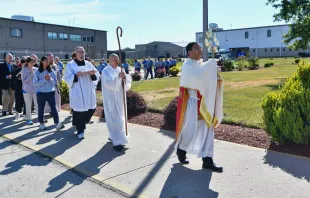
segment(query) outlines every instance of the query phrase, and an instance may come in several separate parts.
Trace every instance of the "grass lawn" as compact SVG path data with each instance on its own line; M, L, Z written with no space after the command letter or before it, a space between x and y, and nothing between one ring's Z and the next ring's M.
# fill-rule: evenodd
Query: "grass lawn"
M281 79L282 78L290 77L297 69L297 65L292 63L294 62L294 58L274 58L273 60L267 59L260 59L260 66L267 62L272 62L276 65L269 68L262 68L256 70L225 72L222 73L225 85L224 90L224 112L226 116L224 121L228 122L241 123L248 126L263 127L263 122L262 118L263 112L260 106L262 99L268 92L273 91L277 89ZM145 81L133 82L132 86L132 90L140 93L145 99L150 109L162 110L174 97L178 95L179 77L171 77Z

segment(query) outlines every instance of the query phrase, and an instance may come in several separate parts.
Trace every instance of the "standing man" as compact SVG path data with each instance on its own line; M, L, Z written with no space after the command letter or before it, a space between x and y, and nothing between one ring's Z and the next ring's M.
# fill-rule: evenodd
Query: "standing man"
M14 69L15 67L12 62L13 58L12 54L8 53L6 55L6 59L4 63L0 64L0 82L2 90L2 103L3 107L2 116L6 116L8 112L11 115L13 115L13 107L15 100L15 91L14 84L13 82L16 77L15 71Z
M146 78L147 70L147 62L143 56L143 61L142 62L144 74L144 78Z
M89 121L94 113L96 108L96 93L94 88L94 84L98 82L100 76L98 70L89 62L85 58L85 50L83 47L79 46L75 48L76 57L77 58L67 64L66 70L64 76L64 80L67 84L69 88L70 106L73 111L73 117L77 131L78 138L83 140L86 125Z
M63 71L64 67L63 63L58 59L60 58L56 56L55 59L55 64L57 64L59 69L60 76L62 77L63 75Z
M137 70L140 74L141 64L135 57L134 64L135 73Z
M222 172L223 168L213 163L214 149L214 128L218 127L222 120L223 116L223 81L219 73L217 63L214 59L204 63L199 62L202 56L202 51L200 46L195 42L187 44L186 49L187 53L190 58L186 61L184 63L182 67L182 74L180 80L180 95L178 101L176 131L176 145L175 147L179 161L184 164L188 164L189 162L186 157L187 152L202 158L203 162L202 168L209 169L218 172Z
M126 110L126 118L124 115L124 109L123 94L126 100L126 93L131 87L131 80L130 75L126 75L124 71L118 66L120 62L118 55L113 53L109 57L109 64L102 72L101 81L102 79L102 88L103 102L105 118L107 125L109 133L109 138L113 143L114 149L117 151L121 151L124 149L124 145L128 143L128 139L125 132L125 119L127 119L127 107ZM122 90L122 80L125 83L124 88L124 93ZM127 103L125 99L125 104Z
M150 57L148 57L147 66L147 73L145 77L145 80L148 78L149 72L151 76L151 79L153 79L153 72L152 68L154 65L153 60L150 59Z
M165 66L166 74L164 75L169 76L170 74L170 69L169 71L170 67L170 63L168 59L169 58L166 58L164 64L165 62Z
M107 62L106 64L104 57L103 59L102 57L101 64L97 66L97 69L101 75L103 69L107 66Z
M122 65L124 69L126 74L129 74L129 65L126 60L125 61Z

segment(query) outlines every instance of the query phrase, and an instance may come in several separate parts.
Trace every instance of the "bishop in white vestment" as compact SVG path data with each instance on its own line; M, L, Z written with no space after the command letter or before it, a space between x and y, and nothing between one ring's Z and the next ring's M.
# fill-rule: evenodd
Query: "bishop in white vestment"
M213 162L214 150L214 128L218 127L223 117L223 81L219 73L219 72L216 60L209 60L208 62L202 63L200 60L202 53L201 48L197 43L193 42L188 44L186 48L188 54L190 58L183 63L180 81L180 95L178 101L176 133L176 143L175 148L177 151L178 158L181 163L188 164L189 162L186 157L186 153L191 153L203 159L203 168L211 169L218 172L222 172L223 168L218 166Z
M131 87L131 76L126 74L124 70L122 72L120 67L118 67L119 63L119 58L117 54L111 54L109 57L109 62L108 66L103 69L101 77L104 112L108 130L109 132L109 138L113 143L114 149L117 151L121 151L124 149L124 145L128 143L128 138L125 132L125 116L124 109L123 94L125 95L126 113L126 120L127 118L127 110L126 93ZM124 81L124 91L123 93L122 86L122 81Z
M84 59L85 52L84 48L79 46L75 48L76 56L76 60L71 61L67 64L64 76L64 80L67 84L69 88L69 94L70 106L73 111L73 117L76 126L78 138L80 139L84 138L84 132L87 124L94 113L96 108L96 93L94 88L94 84L98 83L99 77L100 76L98 70L89 62Z

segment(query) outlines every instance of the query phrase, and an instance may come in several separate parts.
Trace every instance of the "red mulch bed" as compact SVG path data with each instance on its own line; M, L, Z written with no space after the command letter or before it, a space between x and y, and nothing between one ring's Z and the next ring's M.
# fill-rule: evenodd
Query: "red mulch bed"
M215 139L231 142L265 149L286 153L308 157L310 157L310 146L301 145L295 144L290 144L280 145L277 143L272 141L270 136L262 129L250 128L242 126L234 125L221 124L215 131ZM175 131L175 125L172 126L165 123L163 114L150 112L148 112L132 117L128 116L128 122L167 130ZM94 116L102 117L103 106L97 106ZM71 110L68 104L62 105L62 109L67 110Z

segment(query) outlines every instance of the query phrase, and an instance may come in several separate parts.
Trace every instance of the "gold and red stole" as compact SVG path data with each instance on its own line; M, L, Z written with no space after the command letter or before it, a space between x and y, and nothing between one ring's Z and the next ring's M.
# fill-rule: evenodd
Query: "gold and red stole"
M185 115L189 97L188 89L193 89L197 91L197 98L199 98L197 106L198 119L204 120L207 126L215 128L219 125L223 117L223 81L217 81L219 77L221 77L218 73L217 64L212 60L202 64L192 60L188 60L183 64L180 82L180 86L178 102L177 108L176 123L176 141L178 138L180 133L183 126Z

